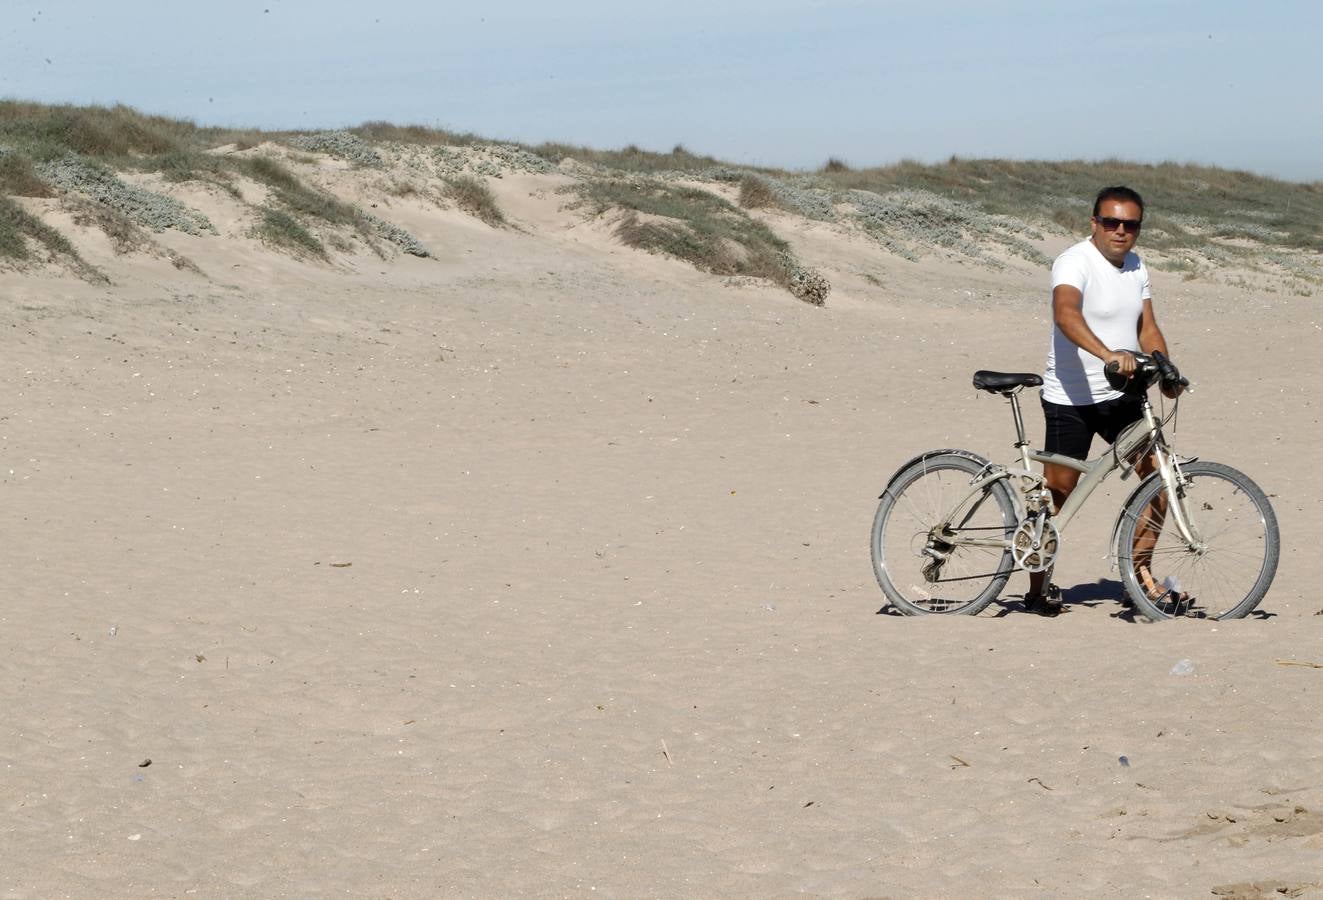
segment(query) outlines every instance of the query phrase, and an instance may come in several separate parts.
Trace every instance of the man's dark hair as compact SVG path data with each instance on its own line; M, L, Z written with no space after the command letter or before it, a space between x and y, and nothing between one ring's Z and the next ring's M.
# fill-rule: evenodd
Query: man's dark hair
M1109 201L1133 202L1140 208L1141 219L1144 211L1144 203L1141 196L1133 189L1123 186L1104 187L1096 197L1092 213L1094 217L1098 216L1102 203Z

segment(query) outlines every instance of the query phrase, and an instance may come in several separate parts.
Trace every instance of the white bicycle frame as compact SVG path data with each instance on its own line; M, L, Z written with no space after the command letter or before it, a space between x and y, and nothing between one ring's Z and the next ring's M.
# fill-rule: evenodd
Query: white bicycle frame
M1114 471L1121 468L1123 479L1135 469L1135 462L1146 450L1156 458L1156 471L1165 483L1169 497L1178 498L1183 482L1177 458L1167 445L1158 419L1145 393L1142 399L1143 418L1126 428L1111 447L1094 460L1082 461L1055 453L1031 449L1025 437L1016 389L1003 393L1011 404L1017 431L1016 445L1021 457L1021 468L1010 468L991 463L971 481L969 491L954 507L951 513L934 527L933 533L945 531L972 499L994 481L1016 479L1022 487L1012 490L1020 520L1029 512L1026 498L1045 489L1042 474L1031 467L1034 462L1064 466L1081 473L1082 477L1061 508L1049 517L1059 533L1063 532L1078 511L1102 482ZM1173 502L1168 505L1173 521L1182 539L1197 552L1202 546L1198 533L1181 503ZM944 539L954 544L1009 550L1012 542L1005 538L982 538L958 535ZM1125 507L1113 530L1113 539L1119 531Z

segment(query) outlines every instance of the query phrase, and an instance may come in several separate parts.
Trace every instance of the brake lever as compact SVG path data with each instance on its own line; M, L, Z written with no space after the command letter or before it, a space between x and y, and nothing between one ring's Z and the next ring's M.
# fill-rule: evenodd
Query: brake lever
M1160 351L1154 349L1152 356L1158 368L1160 379L1166 385L1176 385L1188 389L1190 385L1189 380L1180 375L1179 371L1166 355Z

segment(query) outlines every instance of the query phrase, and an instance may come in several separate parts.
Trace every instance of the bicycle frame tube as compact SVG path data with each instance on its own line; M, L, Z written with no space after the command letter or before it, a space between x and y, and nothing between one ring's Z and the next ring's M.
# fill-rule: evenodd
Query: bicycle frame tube
M973 509L969 502L978 496L988 486L998 480L1007 478L1010 473L1003 467L991 467L989 474L980 477L970 483L970 489L951 509L950 513L933 527L934 532L944 530L961 515L972 515ZM983 547L995 549L1008 549L1011 543L1004 537L996 537L980 538L961 535L954 543L964 546ZM987 495L979 500L980 503L990 499Z
M952 509L950 513L936 528L945 528L967 509L970 502L994 481L1027 475L1036 480L1041 476L1029 467L1034 462L1063 466L1079 472L1082 476L1067 500L1051 518L1058 531L1063 532L1075 515L1101 483L1115 470L1134 468L1130 459L1150 444L1157 461L1157 470L1173 496L1180 479L1174 457L1168 450L1162 438L1161 426L1146 396L1142 404L1143 418L1124 430L1115 443L1094 460L1084 461L1051 452L1029 449L1026 442L1017 444L1024 465L1023 469L1009 469L999 466L991 466L987 473L971 481L969 490ZM1171 503L1172 517L1181 536L1192 545L1198 543L1179 503ZM961 536L956 543L964 545L1003 549L1011 545L1005 538L976 538ZM1013 491L1018 498L1021 492Z
M1157 452L1161 446L1160 426L1146 397L1143 403L1143 419L1133 424L1119 435L1116 442L1097 458L1089 461L1081 461L1054 453L1026 449L1022 451L1031 461L1062 466L1079 471L1083 476L1060 509L1052 517L1058 531L1063 531L1095 490L1114 470L1131 467L1129 459L1147 443L1152 441ZM1159 452L1160 467L1164 460L1170 461L1167 454ZM1170 473L1164 470L1164 479Z
M1064 530L1079 509L1097 487L1118 465L1110 452L1092 461L1086 462L1054 453L1039 451L1029 451L1030 460L1041 463L1059 465L1079 471L1082 475L1075 488L1062 506L1052 517L1053 521L1059 532Z
M1119 435L1115 444L1094 460L1085 462L1053 453L1023 449L1021 453L1036 462L1064 466L1080 472L1083 476L1053 519L1058 531L1063 531L1098 486L1116 469L1132 467L1131 458L1148 444L1152 445L1152 453L1157 462L1157 470L1167 487L1170 495L1174 496L1179 481L1179 477L1174 457L1168 450L1162 437L1161 426L1146 395L1142 403L1143 419L1133 424ZM1180 503L1172 503L1170 512L1177 529L1186 542L1197 545L1198 541Z
M1168 495L1168 511L1182 539L1190 546L1202 548L1203 543L1187 516L1187 512L1183 503L1179 501L1178 491L1180 486L1180 480L1174 456L1159 442L1154 449L1154 453L1158 460L1158 470L1167 487Z
M1026 462L1024 470L1008 469L996 466L987 474L971 482L970 489L958 502L938 527L948 526L965 510L972 499L994 481L1027 475L1037 480L1040 476L1028 467L1031 462L1048 463L1074 469L1083 475L1063 507L1051 517L1058 531L1063 532L1067 525L1093 492L1111 472L1126 465L1126 459L1157 431L1158 425L1146 403L1145 408L1146 419L1138 422L1119 437L1117 444L1092 461L1083 461L1055 453L1030 449L1025 445L1020 446L1021 456ZM1006 548L1010 543L1003 538L974 538L961 536L958 542L963 545L997 548Z

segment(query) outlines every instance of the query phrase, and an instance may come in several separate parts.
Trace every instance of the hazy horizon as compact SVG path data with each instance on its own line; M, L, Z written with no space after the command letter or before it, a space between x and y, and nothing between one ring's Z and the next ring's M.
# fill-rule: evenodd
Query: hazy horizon
M808 3L738 1L717 6L677 0L660 16L595 0L553 9L519 0L494 3L481 11L413 0L385 0L368 8L342 1L262 0L219 8L162 8L142 0L101 4L72 0L57 7L14 5L0 13L0 96L48 103L115 104L217 126L280 129L336 128L384 119L530 143L557 142L606 149L633 145L665 153L675 145L740 164L812 170L833 156L857 167L958 157L1196 163L1299 181L1323 181L1323 120L1311 92L1323 79L1323 60L1310 43L1323 29L1323 9L1302 3L1276 4L1272 16L1228 2L1120 2L1104 10L1010 1L993 9L961 0L939 6L830 0Z

